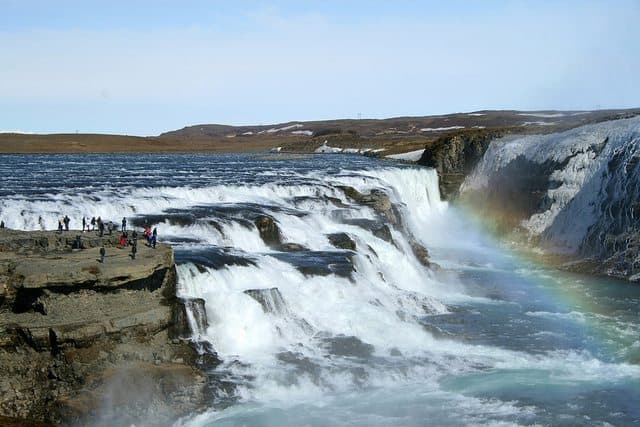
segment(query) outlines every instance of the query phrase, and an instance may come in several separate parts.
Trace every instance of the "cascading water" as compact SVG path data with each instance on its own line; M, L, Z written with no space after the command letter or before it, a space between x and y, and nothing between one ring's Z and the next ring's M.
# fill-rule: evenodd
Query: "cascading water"
M212 402L209 411L178 421L182 425L339 425L350 426L498 424L622 424L640 421L640 379L637 307L640 291L618 283L548 271L514 256L483 235L459 210L440 201L436 172L353 156L314 156L282 161L277 157L192 155L138 156L16 156L0 164L0 174L13 177L18 169L29 172L20 179L10 179L0 193L0 215L9 227L38 229L40 215L48 228L53 228L59 215L67 214L76 222L83 215L118 221L126 215L135 227L147 221L157 226L161 241L173 243L176 253L179 297L192 300L188 314L196 340L217 351L223 362L211 375L233 385L231 393ZM103 171L92 178L83 175L87 169ZM201 315L203 300L206 322Z
M605 250L605 235L610 234L617 235L638 227L640 214L637 208L640 178L640 117L588 125L557 134L508 137L491 143L485 156L463 185L463 192L477 191L481 193L504 191L504 187L524 176L526 180L531 181L531 176L539 176L540 186L533 189L530 182L521 181L512 190L522 192L530 201L538 197L529 193L533 190L545 196L522 219L521 225L533 235L539 235L550 246L559 251L574 253L580 250L586 254L602 254Z

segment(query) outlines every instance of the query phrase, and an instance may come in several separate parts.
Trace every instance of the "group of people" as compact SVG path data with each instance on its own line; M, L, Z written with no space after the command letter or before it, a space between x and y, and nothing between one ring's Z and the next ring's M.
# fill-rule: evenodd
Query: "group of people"
M83 215L82 222L82 231L84 232L95 231L97 226L100 237L104 236L105 228L110 236L115 229L116 229L115 225L110 221L105 223L100 216L96 217L92 217L90 221L85 217Z
M87 218L83 216L82 219L82 232L96 231L96 226L101 238L104 234L106 229L110 236L115 228L112 222L105 223L100 216L91 218L90 223ZM70 231L70 218L66 215L58 220L58 232L66 231ZM43 220L41 215L38 220L41 229L45 229Z
M136 258L137 250L138 234L136 230L131 231L131 237L126 229L126 218L123 218L122 222L122 226L120 240L120 244L121 248L125 248L127 246L131 246L131 253L130 255L133 260ZM157 229L155 226L152 231L149 225L145 224L144 236L147 241L147 245L155 249L157 241Z
M63 228L65 231L69 231L70 218L66 215L64 217L59 219L58 222L58 232L62 234ZM40 216L39 221L41 218Z
M83 216L82 219L82 232L88 232L98 230L100 238L105 234L105 228L110 236L116 228L111 221L106 222L102 220L100 216L89 219ZM131 231L131 238L127 229L127 219L123 216L121 226L120 247L124 248L131 245L131 257L134 261L137 253L137 240L138 234L136 230ZM156 248L157 240L157 227L151 229L150 225L145 222L144 230L144 234L148 247ZM71 219L66 215L58 220L58 232L69 231ZM103 263L106 255L106 250L103 245L99 250L100 256L99 262ZM74 244L74 249L80 249L84 248L79 234ZM41 229L45 231L44 219L39 215L38 222ZM3 219L0 223L0 229L6 228Z
M100 216L89 218L82 216L82 232L98 231L101 238L104 234L106 229L109 236L116 228L111 221L105 222ZM121 224L120 247L123 248L130 246L131 250L130 256L134 261L137 253L137 242L138 234L136 230L132 230L130 236L127 227L127 219L123 216ZM147 242L147 246L151 247L155 249L157 242L157 228L151 229L150 225L145 223L144 230L144 235ZM61 234L63 231L69 231L70 218L66 215L58 221L58 230ZM106 250L103 245L100 249L100 257L99 262L103 263L106 255ZM38 220L42 229L44 229L44 222L41 216ZM1 222L0 227L4 228L4 222ZM79 249L81 244L77 243ZM78 241L81 236L77 236Z

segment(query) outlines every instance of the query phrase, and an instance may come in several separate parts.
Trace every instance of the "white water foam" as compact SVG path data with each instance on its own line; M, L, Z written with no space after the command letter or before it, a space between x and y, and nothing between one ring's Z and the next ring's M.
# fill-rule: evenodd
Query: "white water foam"
M528 369L556 372L564 381L580 381L582 372L587 372L586 380L606 380L640 376L636 366L602 363L586 352L564 352L536 355L434 337L420 322L420 317L449 313L448 304L465 296L465 289L448 275L446 280L420 263L411 250L410 237L427 246L474 247L475 239L439 195L437 176L434 170L406 168L386 168L374 170L345 171L333 176L314 171L300 177L310 184L219 185L204 187L125 189L118 193L98 189L93 195L47 195L38 200L15 197L0 202L3 216L8 214L10 228L38 228L37 215L55 218L65 212L74 217L84 214L113 219L140 214L158 214L170 209L187 209L197 206L259 205L262 212L273 217L282 232L283 241L299 244L312 251L335 251L326 234L344 232L357 244L352 256L354 271L350 276L304 274L293 265L278 257L278 251L265 244L257 230L232 219L204 218L186 225L167 219L158 226L161 235L193 239L203 246L229 247L253 260L255 264L229 265L216 269L186 263L178 266L179 296L204 299L209 326L198 338L210 341L225 362L223 367L236 381L236 391L241 401L272 405L311 404L315 407L332 404L332 396L351 393L360 389L394 389L421 384L425 393L435 393L448 402L442 407L469 407L468 420L482 421L472 415L498 413L505 416L530 411L506 402L478 399L440 390L439 380L454 375L471 374L495 369L508 370ZM377 220L373 207L356 204L338 188L342 185L351 186L363 194L375 189L384 191L401 214L402 226L391 230L394 244L374 235L371 230L349 223L345 219ZM277 289L286 309L266 311L261 303L244 291ZM209 224L203 219L216 219L218 227ZM211 413L202 422L211 422Z

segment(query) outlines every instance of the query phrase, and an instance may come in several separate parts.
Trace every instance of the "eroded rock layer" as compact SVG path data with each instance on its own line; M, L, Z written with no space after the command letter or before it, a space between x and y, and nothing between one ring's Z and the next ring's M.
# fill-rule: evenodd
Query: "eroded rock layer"
M34 421L68 425L127 425L142 420L158 425L169 424L178 417L202 405L206 398L206 375L197 367L199 356L185 337L190 336L184 317L178 316L180 302L175 297L176 275L172 247L160 244L155 249L139 243L136 257L132 260L130 247L120 248L114 236L100 237L93 233L67 232L25 232L2 229L0 233L0 414L19 419L24 423ZM105 263L99 262L101 246L105 248Z

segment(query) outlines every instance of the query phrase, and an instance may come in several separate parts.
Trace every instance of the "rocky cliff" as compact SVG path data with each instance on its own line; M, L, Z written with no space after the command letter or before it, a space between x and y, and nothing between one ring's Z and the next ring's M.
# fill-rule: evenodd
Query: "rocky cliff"
M640 117L583 126L572 130L547 135L509 136L492 142L476 168L466 179L462 188L462 199L475 210L483 213L505 231L520 231L533 243L551 253L563 255L575 260L571 265L584 271L609 275L634 281L640 280Z
M452 199L457 197L459 189L465 178L482 158L492 140L499 138L509 132L508 128L500 129L477 129L465 130L447 134L439 138L434 142L426 147L418 164L436 169L439 176L440 193L444 199Z
M190 343L183 305L175 296L176 275L172 248L161 244L154 250L140 243L136 259L131 259L129 248L119 248L115 237L76 232L24 232L0 229L0 424L26 425L41 422L56 425L127 425L141 421L153 425L169 424L178 417L201 407L207 399L207 383L203 363L217 363L210 358L205 361ZM104 245L106 252L104 264L99 262L99 248Z

